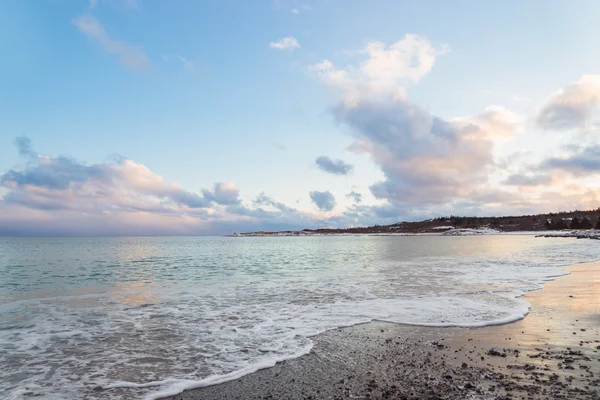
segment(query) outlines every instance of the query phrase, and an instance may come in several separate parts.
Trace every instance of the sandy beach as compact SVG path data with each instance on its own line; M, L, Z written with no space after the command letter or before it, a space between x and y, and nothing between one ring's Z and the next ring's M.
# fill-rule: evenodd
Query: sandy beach
M403 399L600 399L600 262L570 266L571 274L546 283L542 290L527 293L524 298L532 304L531 312L525 319L510 324L480 328L433 328L377 322L330 331L312 338L315 344L310 354L226 383L188 391L167 399L174 400L211 399L348 399L352 398Z

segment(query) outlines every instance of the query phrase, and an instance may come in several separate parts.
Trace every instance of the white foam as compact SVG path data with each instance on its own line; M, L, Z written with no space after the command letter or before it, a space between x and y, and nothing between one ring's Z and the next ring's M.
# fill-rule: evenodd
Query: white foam
M99 287L92 292L80 291L77 295L27 296L0 304L0 316L22 316L24 320L0 331L0 363L11 367L0 370L0 395L16 399L29 392L44 398L97 399L140 398L155 399L190 389L232 380L278 362L308 353L312 346L311 337L327 330L377 320L414 325L475 327L512 322L525 317L531 305L519 297L528 291L539 289L546 280L566 273L561 266L598 258L596 242L561 239L539 239L514 237L418 238L312 238L284 239L273 248L271 239L263 242L264 250L255 243L239 255L248 260L229 264L224 259L210 258L177 270L177 280L149 287L122 283L115 288ZM154 264L129 267L130 274L162 271L165 259ZM315 245L320 240L331 240L327 246L344 245L343 250ZM398 245L414 253L395 252ZM392 251L385 258L381 251Z
M238 379L244 376L262 369L272 367L277 363L292 358L296 358L309 353L312 348L312 342L311 345L299 350L289 357L284 358L280 357L274 357L241 369L222 375L212 375L200 380L167 379L165 380L142 383L122 382L115 382L105 386L104 389L119 388L144 388L161 387L160 390L147 394L144 399L149 400L153 400L175 395L187 390L209 386Z

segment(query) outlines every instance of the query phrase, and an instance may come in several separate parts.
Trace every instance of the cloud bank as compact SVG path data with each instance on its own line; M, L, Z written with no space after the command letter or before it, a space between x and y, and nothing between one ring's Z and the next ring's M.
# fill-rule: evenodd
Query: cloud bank
M239 190L233 182L218 182L197 192L185 189L176 183L169 182L142 164L120 156L106 163L88 164L67 156L54 157L40 154L34 150L30 138L20 137L15 140L16 150L25 162L21 167L9 169L0 175L0 235L93 235L206 235L261 230L282 230L326 227L352 224L351 217L344 214L338 215L334 218L296 209L276 200L264 193L259 194L249 205L242 203ZM313 199L321 210L332 210L336 199L328 192L312 192Z

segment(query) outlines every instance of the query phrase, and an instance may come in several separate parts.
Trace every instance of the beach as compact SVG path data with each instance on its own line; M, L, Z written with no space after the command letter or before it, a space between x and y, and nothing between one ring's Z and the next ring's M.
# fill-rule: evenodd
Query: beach
M97 400L154 399L170 396L181 399L336 398L492 398L529 393L540 398L590 398L596 388L599 313L597 307L599 267L597 241L568 238L537 238L531 235L475 235L467 236L343 236L251 238L84 238L0 239L0 263L6 267L0 281L0 398L17 400L30 397Z
M542 1L280 0L255 1L41 0L4 0L1 14L3 62L0 76L0 400L255 400L259 399L538 400L600 400L600 56L593 38L600 36L600 1Z
M568 266L570 274L546 283L543 289L526 293L524 299L531 303L531 312L523 319L513 323L479 328L439 328L375 322L329 331L312 338L314 346L308 355L279 363L274 366L226 383L187 391L167 398L171 400L215 399L345 399L349 398L410 399L599 399L600 393L600 262Z

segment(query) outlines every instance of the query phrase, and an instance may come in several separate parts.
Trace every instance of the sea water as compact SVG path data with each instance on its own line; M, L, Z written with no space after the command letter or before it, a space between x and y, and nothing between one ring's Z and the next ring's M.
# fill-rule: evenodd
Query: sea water
M311 337L327 330L377 320L417 325L474 327L509 322L524 318L530 305L519 296L541 287L544 281L566 273L562 266L600 259L598 241L499 235L468 237L334 236L224 238L216 237L158 238L0 238L0 399L19 399L37 395L42 399L150 399L232 379L311 351Z

